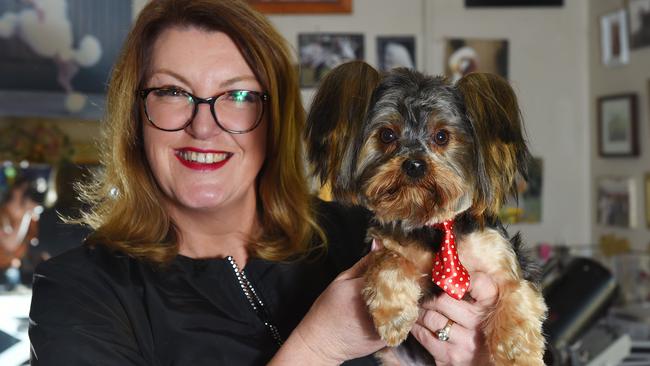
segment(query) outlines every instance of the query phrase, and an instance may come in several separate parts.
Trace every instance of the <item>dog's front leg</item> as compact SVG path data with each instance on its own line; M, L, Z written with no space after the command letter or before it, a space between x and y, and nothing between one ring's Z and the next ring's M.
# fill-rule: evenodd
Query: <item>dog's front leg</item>
M422 291L418 281L422 276L413 263L398 253L389 249L384 248L372 253L372 263L365 276L366 283L362 293L380 337L385 341L388 346L396 346L403 342L407 337L418 316L419 310L418 304Z

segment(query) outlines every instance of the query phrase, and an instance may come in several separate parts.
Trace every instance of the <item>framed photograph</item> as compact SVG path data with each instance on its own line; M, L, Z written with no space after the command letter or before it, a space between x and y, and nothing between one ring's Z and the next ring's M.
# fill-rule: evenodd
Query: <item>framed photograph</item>
M524 6L532 7L551 6L563 6L564 0L498 0L465 0L465 7L510 7L515 6L519 7Z
M286 13L306 13L351 13L352 9L352 0L247 0L251 5L258 10L265 13L279 14Z
M508 79L508 40L472 39L448 39L446 42L445 51L446 69L445 74L451 77L454 83L466 74L477 71L494 73Z
M633 49L650 46L650 0L629 0L628 5L630 32L630 48Z
M636 227L636 203L634 185L634 179L627 177L602 177L597 180L597 185L596 189L597 195L597 224L606 226L631 227Z
M599 154L603 157L623 157L638 156L639 152L638 140L637 119L637 94L622 94L618 95L601 97L598 100L598 124Z
M650 227L650 173L646 173L644 182L645 192L645 210L646 224L649 229Z
M628 30L627 23L626 10L623 9L604 15L600 18L602 62L607 66L618 66L626 64L629 62Z
M318 83L327 72L337 66L348 61L357 60L363 60L365 52L364 47L364 38L362 34L322 33L307 33L298 35L298 47L300 67L300 81L301 87L309 88L317 86Z
M379 36L377 39L377 57L379 70L386 71L398 67L404 67L416 70L415 36Z
M70 1L0 1L0 82L0 115L5 116L32 117L36 116L89 119L98 119L102 116L106 87L110 71L120 50L131 25L133 0L106 1L102 0Z

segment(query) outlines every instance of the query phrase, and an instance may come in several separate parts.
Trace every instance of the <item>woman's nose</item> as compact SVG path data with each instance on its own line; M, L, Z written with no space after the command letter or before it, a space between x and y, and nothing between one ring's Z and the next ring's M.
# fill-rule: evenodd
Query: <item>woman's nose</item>
M199 104L195 115L192 121L186 129L187 133L198 139L206 139L222 132L222 131L217 124L211 112L210 105L206 104Z

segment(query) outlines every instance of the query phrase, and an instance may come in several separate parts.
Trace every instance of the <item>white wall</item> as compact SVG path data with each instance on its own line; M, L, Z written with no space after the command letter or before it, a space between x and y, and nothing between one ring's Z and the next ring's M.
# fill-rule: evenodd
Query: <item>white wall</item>
M543 218L540 224L515 225L512 229L521 230L529 244L544 242L575 244L585 244L591 241L591 207L589 190L590 126L588 95L588 37L587 0L567 0L562 8L465 9L461 0L353 0L353 14L320 16L306 15L271 15L271 20L295 48L299 32L361 32L365 34L366 60L372 64L376 64L375 36L380 35L414 34L416 38L419 69L431 73L443 73L444 40L448 37L509 39L509 76L519 96L533 155L544 158ZM310 99L310 92L305 92L305 98Z

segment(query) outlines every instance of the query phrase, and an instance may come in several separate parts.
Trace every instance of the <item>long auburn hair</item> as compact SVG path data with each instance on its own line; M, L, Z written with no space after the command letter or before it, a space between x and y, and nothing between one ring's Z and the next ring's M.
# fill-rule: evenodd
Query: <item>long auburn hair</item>
M290 52L285 40L264 17L239 0L158 0L149 2L143 9L128 36L113 71L108 89L106 114L103 126L101 162L104 168L90 183L78 186L81 198L91 206L79 220L95 230L85 241L90 245L102 244L134 257L158 264L166 264L178 254L178 234L170 217L162 206L163 194L157 185L147 161L143 148L141 104L137 93L146 80L153 46L157 38L164 30L174 27L196 27L203 30L224 32L232 39L264 89L271 96L266 113L268 124L266 159L257 178L257 210L262 227L260 237L249 238L251 255L270 260L286 260L306 254L312 248L317 237L324 246L325 240L323 232L315 220L314 202L310 195L304 173L301 140L305 119L295 70L292 65Z

